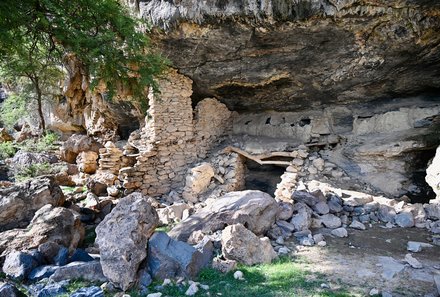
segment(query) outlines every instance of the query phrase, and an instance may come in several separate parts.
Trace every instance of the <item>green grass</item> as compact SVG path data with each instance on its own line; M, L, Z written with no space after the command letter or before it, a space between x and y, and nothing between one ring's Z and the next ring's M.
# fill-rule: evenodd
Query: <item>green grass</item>
M251 296L268 297L319 296L338 297L353 296L345 291L339 290L333 291L329 289L321 289L320 285L327 282L321 275L313 274L305 270L301 263L294 262L286 257L270 264L248 267L240 265L239 270L243 272L245 280L236 280L233 276L233 272L223 274L213 269L205 269L200 274L197 281L210 287L208 291L201 290L195 295L196 297L207 296L209 291L210 296L222 296L247 297ZM162 292L164 296L183 296L187 287L183 287L174 286L167 286ZM159 283L154 283L151 287L150 291L154 292L154 286ZM141 296L132 291L131 296Z
M16 148L15 148L13 143L11 142L2 142L4 143L0 143L0 160L5 160L3 159L9 158L15 155L16 151Z
M65 195L67 194L71 194L76 192L78 188L81 188L81 192L83 193L88 190L86 186L78 187L64 186L60 186L60 187Z
M155 231L156 232L165 232L165 233L169 232L172 228L172 226L168 225L164 225L166 226L161 226L156 228Z

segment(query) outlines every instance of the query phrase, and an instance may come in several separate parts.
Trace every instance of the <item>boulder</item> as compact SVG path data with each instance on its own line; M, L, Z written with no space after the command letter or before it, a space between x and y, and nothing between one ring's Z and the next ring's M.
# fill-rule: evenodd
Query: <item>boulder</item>
M13 251L7 255L2 269L5 274L9 277L21 281L26 279L33 269L37 267L38 263L32 256L27 253L19 251Z
M194 202L198 202L198 195L206 191L209 185L211 180L215 174L214 169L211 164L205 162L191 169L189 173L186 178L185 188L181 196L187 201Z
M383 222L388 223L386 222L394 223L396 215L395 209L391 207L383 204L382 203L379 207L378 212L378 218Z
M67 295L68 291L66 287L69 285L68 281L61 281L57 283L40 283L33 285L30 286L29 289L31 296L40 297L54 297L62 295Z
M319 218L324 226L328 228L337 228L341 226L342 226L342 222L340 218L332 214L327 214L319 217Z
M302 202L306 204L311 207L321 201L324 202L327 200L320 190L317 190L313 192L303 191L294 191L292 195L292 199L296 202Z
M36 248L42 244L51 241L69 248L69 250L74 250L84 237L85 231L83 226L78 217L78 214L68 209L60 207L54 207L51 205L46 205L39 209L35 214L29 225L26 229L14 229L0 233L0 256L3 257L13 250L20 250Z
M0 284L0 297L25 297L26 295L19 291L13 284L7 283L2 283L4 284Z
M104 297L104 293L102 289L101 288L96 286L91 286L93 287L89 287L81 288L72 293L69 297Z
M206 267L209 263L203 255L201 251L184 242L178 241L171 238L164 232L156 232L150 239L148 245L148 254L147 261L148 269L153 278L162 279L180 277L195 277L203 267Z
M38 281L42 279L47 278L54 274L55 272L59 267L60 266L50 265L44 265L42 266L36 267L36 268L32 270L28 276L28 280L31 281Z
M440 204L436 203L430 203L424 205L424 210L425 208L427 218L434 220L440 220Z
M349 226L351 228L359 230L366 230L366 226L362 223L358 221L354 220L353 221Z
M298 231L306 230L310 229L310 228L312 221L312 215L313 211L304 203L299 202L301 203L296 203L294 206L294 214L290 222L292 224L295 226L295 230Z
M408 241L407 246L407 250L413 252L418 252L422 251L423 248L431 248L434 246L430 244L422 242Z
M354 195L350 197L346 198L343 198L343 204L347 206L355 207L357 206L361 206L373 201L373 197L372 196L367 194L355 192L359 195Z
M328 205L325 201L320 201L312 207L315 212L320 215L324 215L329 213L330 209Z
M64 142L60 149L61 159L69 163L74 164L79 153L85 151L92 151L99 154L99 149L103 146L90 137L86 135L75 134L70 136L68 140Z
M97 282L103 283L109 280L104 276L101 265L99 261L92 261L90 262L73 262L66 265L67 266L60 267L50 276L49 280L54 282L58 282L64 280L71 280L80 279L91 282Z
M105 276L117 286L125 291L131 287L136 281L136 275L140 264L146 257L146 248L148 240L158 225L158 216L155 210L148 201L148 198L139 193L132 193L121 200L112 211L96 228L96 244L100 247L101 263L103 272Z
M201 209L174 227L168 234L175 239L185 242L194 231L200 230L205 234L210 234L218 230L222 230L225 226L240 223L256 234L261 235L268 231L275 221L278 209L278 203L268 194L260 191L252 190L228 193L217 199L212 203Z
M223 255L226 259L235 260L246 265L251 265L265 263L269 263L277 257L277 255L272 246L269 239L265 237L261 239L241 224L235 224L226 227L222 234L221 243L222 241L222 251Z
M291 218L293 214L293 207L292 203L284 202L278 202L278 207L277 220L283 220L285 221Z
M78 166L79 171L85 173L89 174L93 174L96 172L98 165L97 161L98 157L99 157L97 153L92 151L84 151L79 153L76 159L76 163Z
M399 226L403 228L409 228L414 226L415 224L413 214L409 211L403 211L396 215L395 219L395 223Z
M18 168L27 166L35 164L40 164L44 163L53 164L58 162L58 158L55 155L47 153L38 153L22 151L18 151L11 159L9 163L10 163L11 167L18 167Z
M337 237L343 238L344 237L348 237L348 233L346 229L342 227L340 228L338 228L331 231L331 234Z
M6 188L0 188L0 232L10 229L20 227L25 227L30 221L35 214L36 211L46 204L50 204L54 206L61 206L64 202L64 196L62 190L55 182L53 177L40 177Z

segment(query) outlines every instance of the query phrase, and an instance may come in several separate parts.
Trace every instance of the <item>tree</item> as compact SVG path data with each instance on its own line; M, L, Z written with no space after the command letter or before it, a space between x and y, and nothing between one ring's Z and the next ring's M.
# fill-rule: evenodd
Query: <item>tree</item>
M140 99L145 95L145 87L150 86L156 88L155 78L168 64L152 47L145 31L146 24L130 15L126 8L116 0L77 0L73 1L61 0L0 0L0 67L4 76L12 80L22 77L28 80L33 87L40 117L40 126L44 132L45 126L41 103L48 85L54 84L57 78L64 74L63 60L66 55L75 55L88 77L92 88L100 82L104 82L111 98L117 87L121 86L132 91L134 97Z

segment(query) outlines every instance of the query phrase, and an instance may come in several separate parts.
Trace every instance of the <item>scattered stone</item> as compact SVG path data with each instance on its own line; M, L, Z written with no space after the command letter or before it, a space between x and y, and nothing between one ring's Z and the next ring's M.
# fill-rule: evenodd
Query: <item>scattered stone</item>
M96 286L91 286L93 287L89 287L81 288L77 290L68 297L104 297L104 293L102 289L101 288Z
M273 249L268 238L259 238L253 233L241 224L234 224L236 225L231 225L225 228L222 234L222 252L225 258L238 261L239 262L247 265L251 265L265 263L269 263L277 257L276 253Z
M393 297L391 293L384 291L382 293L382 297Z
M158 224L158 217L156 212L148 201L148 198L139 193L133 193L120 200L112 212L96 227L96 243L99 245L101 258L100 259L104 275L115 284L125 291L133 285L136 280L136 274L140 264L146 257L146 248L148 240L154 231Z
M103 274L101 265L99 261L93 261L91 262L76 262L70 263L65 266L58 268L52 276L50 276L49 280L56 282L69 279L81 279L92 282L104 282L108 280Z
M276 222L277 226L278 226L287 232L290 233L294 232L296 230L296 226L294 224L284 221L280 220Z
M409 211L403 211L396 215L395 219L395 223L399 226L403 228L409 228L414 226L415 224L413 214Z
M337 237L343 238L344 237L348 237L348 233L346 229L342 227L340 228L338 228L331 231L331 234Z
M238 270L239 271L234 272L234 279L240 280L244 280L244 276L242 272Z
M68 261L69 253L68 249L64 247L61 247L56 255L53 260L53 263L58 266L62 266L66 265Z
M182 196L185 200L190 202L194 202L194 203L198 201L198 195L206 191L209 185L211 180L215 174L214 169L211 164L205 162L198 166L192 168L186 178L186 182L184 190Z
M8 283L4 283L0 285L0 297L24 297L27 295L25 295L16 288L13 284Z
M435 286L436 286L438 295L440 295L440 275L436 274L433 275Z
M148 253L147 262L148 268L153 277L158 279L173 278L181 276L184 277L193 277L197 275L201 268L206 267L209 263L207 263L201 252L186 243L172 239L165 232L156 232L150 239L148 245Z
M424 268L423 267L423 265L416 259L410 254L409 253L405 255L405 261L412 267L416 269Z
M326 241L321 241L317 243L318 246L323 247L327 245Z
M229 259L223 260L218 258L214 258L213 260L212 267L213 268L223 273L226 273L236 269L237 265L237 261L233 260L227 260Z
M277 220L279 220L286 221L292 217L293 213L293 207L292 203L284 202L279 202L278 205Z
M386 256L380 256L379 258L378 256L379 263L377 264L380 264L383 270L382 277L386 280L391 280L398 273L402 271L405 267L404 265L394 259L394 258Z
M366 230L366 226L362 223L358 221L353 220L353 222L348 226L351 228L359 230Z
M49 277L55 273L55 272L59 267L60 266L48 265L43 265L45 266L41 266L37 267L31 271L28 277L28 280L33 281L38 281Z
M33 269L37 267L38 263L32 256L27 253L18 251L13 251L7 255L3 267L3 271L7 276L16 280L25 280Z
M319 242L324 241L324 236L320 233L313 235L314 242L318 244Z
M341 219L338 217L332 214L328 214L318 217L327 228L337 228L341 226L342 224Z
M148 272L147 269L140 269L138 273L137 280L138 278L138 284L139 288L147 288L152 282L153 281L151 276Z
M3 231L15 228L22 228L27 226L37 211L46 204L50 204L54 206L61 206L64 202L64 196L62 190L55 182L54 177L41 177L29 180L25 182L17 184L11 187L4 188L0 188L0 232Z
M193 282L189 287L185 293L186 296L191 296L195 295L198 291L198 289L197 284Z
M57 283L52 283L42 284L40 283L29 287L29 290L32 296L41 297L54 297L59 296L63 294L66 294L67 292L66 286L68 285L68 281L61 281Z
M330 209L328 205L325 201L320 201L312 207L315 212L321 215L324 215L329 213Z
M382 222L389 223L394 223L395 221L396 214L395 209L387 205L382 204L379 206L378 213L378 217Z
M296 202L301 202L306 204L311 207L315 205L320 201L325 202L326 200L325 196L324 196L320 190L311 193L307 191L294 191L292 195L292 199Z
M168 234L175 239L186 242L193 231L200 230L205 234L210 234L222 229L227 225L239 223L246 225L249 230L258 235L265 234L271 227L275 221L276 215L278 211L278 205L275 200L268 194L260 191L252 190L246 191L230 192L217 199L211 204L201 209L191 216L174 227Z
M296 213L292 218L290 223L294 225L296 231L309 230L312 222L312 215L313 211L305 204L301 202L294 204L294 212L297 212Z
M330 289L330 285L325 283L323 283L320 285L321 289Z
M428 219L436 220L440 220L440 203L430 203L428 204L424 204L424 208Z
M370 296L378 295L379 294L379 290L375 288L374 288L370 290L369 295Z
M408 241L407 246L407 250L413 252L418 252L422 251L423 248L431 248L434 246L432 245L427 243L411 241Z
M373 201L373 197L369 195L362 193L355 193L356 196L352 196L348 198L341 198L343 199L343 203L344 205L352 207L361 206Z
M288 249L288 248L284 246L280 248L279 249L277 253L280 255L287 255L290 253L290 249Z
M163 294L159 292L155 293L152 293L147 295L147 297L161 297Z

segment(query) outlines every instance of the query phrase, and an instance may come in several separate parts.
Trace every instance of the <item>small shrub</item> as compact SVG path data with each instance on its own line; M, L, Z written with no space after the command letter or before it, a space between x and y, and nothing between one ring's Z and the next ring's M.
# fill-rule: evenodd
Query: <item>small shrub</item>
M20 150L27 152L35 152L39 153L41 152L45 152L49 150L55 149L55 142L59 140L59 136L56 134L52 132L47 132L45 135L39 138L33 139L28 139L19 144L18 145Z
M0 119L3 124L8 128L12 128L19 120L27 117L29 113L27 107L28 103L25 96L15 94L11 94L2 104L0 110Z
M5 160L3 159L9 158L15 155L16 151L16 149L13 144L12 142L2 142L4 143L0 143L0 160Z
M20 181L24 181L38 176L54 174L58 173L63 169L62 166L57 166L52 164L46 163L35 163L37 164L33 164L19 168L15 175L15 180Z

